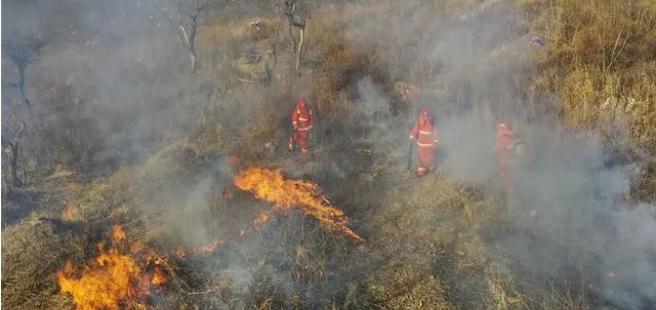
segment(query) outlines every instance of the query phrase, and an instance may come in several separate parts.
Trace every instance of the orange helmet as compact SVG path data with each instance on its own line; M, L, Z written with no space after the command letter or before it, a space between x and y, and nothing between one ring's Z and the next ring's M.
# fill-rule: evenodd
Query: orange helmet
M430 118L431 114L429 107L423 106L421 107L420 108L420 116L424 116L425 117Z
M298 104L297 102L298 107L302 108L306 108L308 104L307 103L305 99L306 98L301 97L298 102Z
M502 136L507 136L512 137L513 135L513 130L511 125L507 123L503 122L497 126L497 136L501 137Z

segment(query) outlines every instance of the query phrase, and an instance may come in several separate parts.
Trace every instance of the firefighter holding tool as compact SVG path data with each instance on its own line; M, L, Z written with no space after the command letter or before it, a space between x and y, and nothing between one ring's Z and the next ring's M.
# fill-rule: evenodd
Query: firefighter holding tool
M414 126L411 131L409 137L410 140L416 142L417 148L417 156L418 162L416 174L419 177L423 176L435 170L434 161L435 163L435 154L439 143L439 139L437 127L431 115L430 110L426 107L422 107Z

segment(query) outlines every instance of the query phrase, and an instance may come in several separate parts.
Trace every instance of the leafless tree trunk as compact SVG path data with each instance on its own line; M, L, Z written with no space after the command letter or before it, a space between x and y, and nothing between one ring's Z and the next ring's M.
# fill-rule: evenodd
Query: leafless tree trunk
M201 4L201 0L196 0L195 5L190 12L184 15L189 19L188 27L186 29L182 20L181 20L178 28L183 39L183 43L189 52L191 68L192 73L195 73L197 66L197 59L195 47L195 40L197 32L198 23L198 19L200 15L205 8L205 4Z
M6 139L2 136L2 144L3 150L7 150L8 153L10 153L11 171L11 182L13 186L19 187L23 185L23 182L19 179L18 174L18 164L19 146L19 142L25 128L25 124L23 121L18 132L13 140Z
M27 96L26 94L25 87L25 73L27 66L27 64L22 64L18 65L17 63L17 67L19 72L19 79L18 88L19 88L23 103L29 108L27 109L31 109L31 102Z
M300 67L300 63L302 55L302 52L304 40L304 34L305 32L304 27L299 29L299 42L296 53L296 58L295 69L298 71Z
M16 67L18 71L19 75L19 79L18 83L15 83L14 86L18 87L20 92L21 97L23 102L30 112L32 108L32 104L26 93L26 71L28 67L32 62L36 60L36 55L32 55L32 53L37 53L40 46L38 47L33 47L37 50L33 51L29 51L25 49L21 48L15 48L9 47L5 48L5 49L9 55L9 57Z
M288 19L288 28L290 36L292 39L293 46L296 54L295 69L297 72L300 68L300 65L302 54L304 40L306 21L305 17L298 13L297 8L297 0L284 0L284 13ZM297 28L299 30L299 34L298 45L294 35L293 34L293 28Z
M5 38L3 38L2 46L3 52L6 52L10 60L17 68L19 75L19 81L11 86L18 86L22 101L25 105L30 113L32 112L32 101L28 98L26 90L26 71L29 66L39 58L43 48L47 43L44 39L44 37L36 33L30 33L24 36L20 36L16 34L11 34Z

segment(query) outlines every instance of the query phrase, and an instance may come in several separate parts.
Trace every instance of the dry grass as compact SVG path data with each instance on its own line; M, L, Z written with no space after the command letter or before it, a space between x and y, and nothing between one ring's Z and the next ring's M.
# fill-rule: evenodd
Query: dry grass
M71 260L80 265L96 253L95 243L104 240L109 240L109 233L112 225L118 223L132 226L138 218L134 209L128 208L132 193L130 189L134 175L130 169L122 169L107 178L102 178L87 182L74 179L79 176L57 177L38 185L40 198L48 204L34 210L25 218L3 229L2 255L3 269L2 273L3 305L10 309L61 309L73 307L71 300L66 296L59 294L59 289L55 281L54 274L63 267L66 260ZM136 240L149 241L135 233L130 236Z
M279 19L271 17L258 17L243 21L236 24L213 24L199 27L198 32L197 43L200 48L211 48L220 45L232 45L242 43L250 43L268 39L275 35L280 22Z
M562 103L562 115L565 122L574 128L592 128L609 138L615 149L645 163L651 161L633 188L634 195L638 198L647 198L656 188L656 179L654 159L656 151L656 99L656 4L652 1L614 1L610 0L596 1L561 0L552 2L524 1L534 19L533 26L536 33L546 35L546 44L540 56L539 72L535 78L535 84L560 95ZM635 151L635 146L647 151L651 159L636 156L641 153Z
M79 238L80 234L63 226L47 222L42 222L34 218L24 220L9 228L3 230L2 255L2 304L8 309L61 309L69 307L70 303L65 297L57 295L58 288L53 275L67 258L81 257L84 250L84 240ZM32 216L38 217L39 213Z
M361 287L363 297L357 305L367 308L399 309L403 308L420 309L489 308L503 309L520 307L523 303L522 298L511 285L513 280L508 272L499 272L488 260L486 246L481 240L477 229L473 229L489 218L490 214L499 211L494 200L481 200L480 194L452 183L434 174L422 179L406 179L405 172L401 170L393 172L387 171L376 178L397 180L401 183L394 190L381 195L372 201L370 197L362 198L370 203L378 203L371 215L366 247L367 259L374 269ZM375 184L363 184L360 186L375 186Z
M560 289L540 300L530 300L518 290L512 272L491 264L488 251L480 233L482 225L509 225L495 197L483 197L477 190L451 183L435 174L418 180L408 178L393 157L371 158L373 145L349 140L315 152L317 157L338 161L340 155L362 164L349 170L347 180L327 180L325 184L338 183L333 190L351 216L362 220L357 225L368 241L359 249L319 227L316 223L295 216L277 219L263 231L240 237L211 260L178 266L180 275L189 285L185 292L202 292L169 299L176 307L245 308L345 308L428 309L478 308L581 307L581 295ZM278 33L279 19L263 17L255 27L252 19L231 25L210 25L199 29L199 50L209 65L198 73L222 89L222 101L210 104L201 127L192 138L169 144L133 169L126 169L77 189L72 202L78 206L73 223L93 224L95 229L102 232L116 222L125 223L131 237L165 249L185 240L179 237L190 227L176 227L178 213L164 214L164 208L184 210L189 187L206 176L207 160L233 152L245 162L283 166L289 156L273 142L286 140L288 108L297 96L293 84L308 86L310 99L316 104L324 126L337 126L351 114L349 96L351 83L367 75L383 85L384 91L417 91L404 82L392 81L378 72L382 53L400 53L399 45L385 50L376 44L355 48L349 44L348 26L367 12L361 7L351 7L347 10L324 9L314 13L308 25L306 58L300 77L293 77L284 65L273 69L272 75L280 75L280 93L273 94L265 84L248 84L232 81L219 85L222 80L213 75L222 69L239 71L240 77L262 69L268 59L242 63L243 50L253 46L259 56L267 53ZM544 69L536 78L536 83L559 93L564 101L564 118L574 127L613 128L607 125L628 122L632 136L641 146L654 150L655 65L652 57L635 56L649 53L638 41L654 44L651 35L639 36L644 29L655 30L647 4L633 5L617 15L597 17L588 10L622 11L608 2L562 0L546 6L541 2L523 1L540 16L535 25L549 31L548 43L540 65ZM66 258L84 259L82 235L53 232L55 225L34 225L26 220L3 231L3 303L13 308L70 307L68 299L58 295L54 281L37 281L60 268ZM249 219L231 217L230 212L245 214L261 206L247 197L237 197L236 209L222 211L223 218L205 220L219 222L225 230L249 226ZM475 0L458 6L455 1L432 1L430 13L466 12ZM612 35L616 23L626 23L626 32L631 34L623 50L610 57L617 37ZM418 80L435 72L403 68L405 78ZM226 68L212 63L211 56L227 57ZM317 172L299 164L300 176ZM277 52L290 56L289 46L282 44ZM313 169L319 170L331 163L318 163ZM539 14L555 14L558 18L552 20ZM607 30L600 37L594 27ZM181 293L174 287L170 295ZM54 209L64 209L63 202Z

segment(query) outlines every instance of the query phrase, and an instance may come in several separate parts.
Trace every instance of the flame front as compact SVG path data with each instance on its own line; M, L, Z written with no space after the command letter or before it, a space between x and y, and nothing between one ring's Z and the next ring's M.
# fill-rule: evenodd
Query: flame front
M72 296L78 310L107 309L146 309L146 299L152 297L152 293L161 291L167 281L167 274L161 266L167 263L165 259L154 254L147 255L146 259L140 263L132 256L143 250L143 244L134 244L129 246L131 254L122 254L113 246L107 251L101 242L98 246L99 254L89 265L81 268L82 272L77 274L71 261L67 262L64 268L55 275L62 293L67 293ZM126 234L121 226L116 225L112 229L114 245L126 240Z
M218 247L223 244L224 240L220 238L215 238L209 243L200 246L200 247L188 250L186 250L183 248L176 248L175 255L178 259L183 260L190 256L194 256L212 253L217 250Z
M234 182L239 189L251 192L258 198L275 204L273 211L279 213L285 212L294 208L300 210L304 215L314 217L323 225L329 228L340 232L349 238L357 242L361 242L365 240L347 226L350 219L340 210L331 205L326 196L321 194L318 185L310 181L298 180L285 180L280 170L273 170L256 167L252 167L242 171L235 177ZM270 217L272 211L263 211L254 222L256 226L264 224Z
M95 262L88 270L84 271L81 277L76 279L68 275L73 269L72 265L69 261L64 270L57 273L56 277L62 292L71 294L79 310L106 309L119 309L120 305L129 304L132 306L144 306L137 303L131 303L137 293L134 287L141 277L141 269L131 257L119 254L112 250L107 252L101 251Z
M158 267L154 268L154 272L151 280L151 284L154 285L158 286L162 286L166 284L168 280L166 276L166 274L162 268Z
M219 238L215 238L212 242L201 246L197 251L197 252L202 253L209 253L214 252L217 248L219 246L223 243L223 240Z
M122 226L118 225L114 225L112 229L112 235L115 242L120 242L124 241L127 237L127 235L123 229Z

